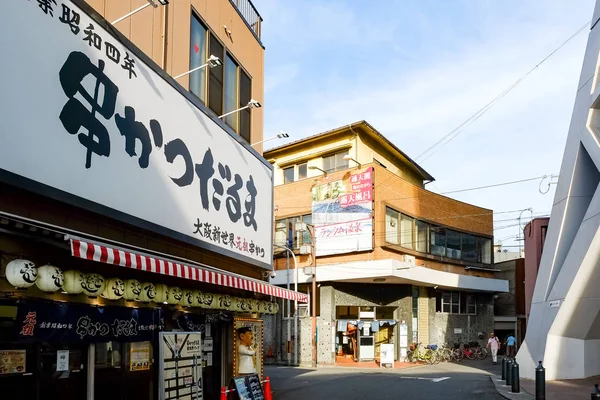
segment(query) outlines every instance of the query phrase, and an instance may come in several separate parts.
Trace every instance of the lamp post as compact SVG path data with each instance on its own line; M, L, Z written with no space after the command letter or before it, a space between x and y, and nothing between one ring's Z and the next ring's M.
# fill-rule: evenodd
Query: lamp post
M288 133L283 131L279 131L275 136L265 139L261 141L256 142L251 144L251 146L253 146L272 140L276 139L280 139L289 138L289 134Z
M294 300L294 330L295 334L294 347L294 365L298 365L298 319L297 304L297 300ZM298 289L298 267L296 257L293 251L288 247L274 244L274 247L280 248L286 251L287 255L291 255L294 263L294 270L295 274L294 279L294 289L297 293ZM287 327L287 341L289 342L291 339L290 312L290 301L288 298L288 314L287 318L288 322ZM289 271L289 263L290 262L286 263L287 283L287 289L290 290ZM290 361L288 356L288 366Z

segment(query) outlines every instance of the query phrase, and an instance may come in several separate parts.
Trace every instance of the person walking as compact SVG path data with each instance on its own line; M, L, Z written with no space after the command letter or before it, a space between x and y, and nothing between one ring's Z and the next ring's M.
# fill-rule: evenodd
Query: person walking
M498 339L495 335L494 333L491 333L488 341L486 347L491 349L493 364L496 365L497 363L497 355L500 344L499 340Z
M507 356L510 358L514 358L516 353L516 339L511 333L506 340L507 350Z

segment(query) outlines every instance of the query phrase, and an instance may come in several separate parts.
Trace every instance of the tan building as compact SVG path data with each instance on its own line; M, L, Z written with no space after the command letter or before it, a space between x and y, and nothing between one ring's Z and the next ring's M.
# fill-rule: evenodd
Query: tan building
M316 254L317 309L318 321L318 363L379 359L380 345L394 343L396 360L402 360L410 343L454 344L480 340L493 329L493 294L508 290L507 281L495 279L492 256L493 226L492 211L462 202L428 191L425 186L434 178L364 120L268 150L263 156L274 165L275 197L275 244L293 249L297 254L298 274L291 270L288 281L294 283L297 275L301 291L311 294L311 264L311 245L314 239ZM310 319L302 319L300 361L310 363ZM278 274L271 282L280 285L288 285L286 252L276 251L275 266ZM311 312L301 307L301 315L306 316Z
M0 157L0 385L5 399L218 399L233 376L254 372L263 377L263 315L278 313L277 297L305 301L308 297L267 284L272 268L272 167L251 144L262 140L262 110L254 106L262 102L264 49L260 41L260 16L248 0L173 1L117 0L96 1L64 0L60 2L13 2L10 13L0 14L0 36L10 39L3 49L15 62L0 64L1 108ZM38 46L41 37L50 45Z

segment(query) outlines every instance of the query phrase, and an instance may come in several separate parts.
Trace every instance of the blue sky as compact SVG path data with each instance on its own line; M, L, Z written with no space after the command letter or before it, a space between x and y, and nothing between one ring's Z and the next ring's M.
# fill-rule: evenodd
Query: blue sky
M262 39L265 46L265 138L281 130L288 131L294 140L360 120L366 120L404 151L414 158L455 128L531 69L592 17L594 0L514 0L502 1L480 0L424 0L330 1L252 0L263 18ZM416 161L437 179L429 190L443 192L559 173L588 32L587 28L538 68L488 112L429 158ZM500 212L530 208L538 215L551 211L555 185L547 195L540 194L538 181L456 194L450 197ZM495 237L507 245L515 245L518 226L495 230ZM517 224L518 213L495 215L496 228ZM266 147L282 144L271 140Z

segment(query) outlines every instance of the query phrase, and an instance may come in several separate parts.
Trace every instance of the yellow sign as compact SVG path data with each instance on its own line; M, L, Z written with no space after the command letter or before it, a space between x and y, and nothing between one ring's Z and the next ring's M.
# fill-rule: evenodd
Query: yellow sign
M26 367L26 350L0 350L0 375L6 374L21 373L26 372L25 365Z
M150 342L146 341L147 342L132 342L130 345L130 371L149 370L150 366L150 352L151 354Z

